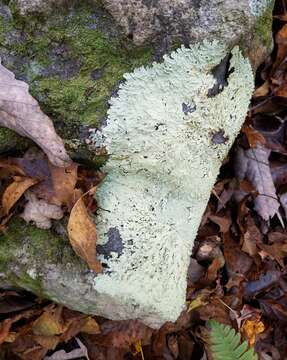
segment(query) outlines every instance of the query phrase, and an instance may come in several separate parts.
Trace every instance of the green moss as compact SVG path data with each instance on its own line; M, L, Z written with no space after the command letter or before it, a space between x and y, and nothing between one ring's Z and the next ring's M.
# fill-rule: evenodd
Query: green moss
M31 92L39 101L43 110L55 120L59 133L66 138L78 137L75 131L81 124L97 127L105 115L108 105L108 101L112 91L122 78L125 72L130 72L136 67L147 63L151 57L151 49L136 49L115 29L107 29L113 25L104 13L100 10L95 11L95 6L85 5L80 5L70 13L57 12L46 19L40 16L35 17L23 18L14 10L14 18L0 26L0 34L9 32L13 28L22 33L22 41L6 41L3 45L10 53L23 59L21 71L29 82ZM99 72L98 80L93 80L91 76L93 71Z
M273 45L272 38L272 24L273 22L272 17L274 2L272 0L270 4L264 13L256 20L255 33L259 40L266 48L271 50Z
M4 128L0 128L0 154L6 152L10 151L16 147L19 149L24 148L29 144L28 140L21 137L11 130L9 129Z
M43 290L42 281L40 277L32 278L29 274L25 273L24 273L19 276L18 276L13 273L9 273L8 278L9 282L15 286L29 290L39 297L42 298L47 298L50 296Z
M39 229L32 225L28 225L22 220L18 218L12 221L8 225L8 229L6 233L0 235L0 270L3 272L7 272L7 270L16 266L20 266L22 270L21 273L26 273L29 268L30 263L29 259L33 257L33 262L40 270L43 265L43 259L45 259L45 264L57 264L65 266L68 263L75 263L84 269L85 265L81 261L74 253L67 238L59 236L52 231ZM22 281L28 280L26 278L21 280Z

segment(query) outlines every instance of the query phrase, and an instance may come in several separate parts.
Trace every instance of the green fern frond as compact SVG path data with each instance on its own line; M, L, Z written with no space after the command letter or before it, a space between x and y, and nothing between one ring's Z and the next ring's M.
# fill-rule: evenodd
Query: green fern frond
M247 341L241 342L241 338L239 333L236 333L234 329L229 326L221 324L214 320L210 320L208 323L211 329L210 336L210 349L214 360L258 360L258 356L254 352L253 348L248 349L248 345Z

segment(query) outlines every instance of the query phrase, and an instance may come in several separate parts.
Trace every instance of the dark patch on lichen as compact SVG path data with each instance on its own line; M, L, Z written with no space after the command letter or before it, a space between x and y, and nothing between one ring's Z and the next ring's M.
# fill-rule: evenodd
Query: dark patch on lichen
M212 135L211 140L213 144L219 145L224 144L229 140L228 136L225 136L225 134L224 130L220 130L216 132L211 134Z
M232 55L228 53L222 60L218 65L213 68L211 72L214 77L216 81L213 87L212 88L208 90L208 97L214 97L223 91L224 89L228 84L228 79L229 75L235 70L233 68L229 69L230 67L230 62Z
M184 103L183 101L182 106L182 110L185 115L189 115L187 114L194 112L196 109L196 105L194 104L195 105L191 105L187 103Z
M123 244L121 236L119 230L115 227L109 229L107 233L108 239L107 243L103 245L97 245L97 252L107 258L111 257L111 252L114 252L118 254L119 257L122 253L123 249Z

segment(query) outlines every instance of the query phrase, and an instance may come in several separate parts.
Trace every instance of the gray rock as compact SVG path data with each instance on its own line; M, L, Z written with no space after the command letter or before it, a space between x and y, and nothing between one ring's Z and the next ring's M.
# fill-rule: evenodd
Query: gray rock
M74 309L115 319L138 318L152 327L159 327L166 321L175 321L185 306L186 277L194 239L212 187L220 167L244 120L253 88L253 71L271 48L270 33L272 1L164 0L153 1L109 0L101 1L115 19L108 18L111 24L120 24L130 39L124 38L120 30L115 34L107 31L96 1L87 11L81 7L70 8L71 1L62 2L64 17L49 18L48 12L52 10L54 2L38 0L17 0L25 21L32 15L31 30L14 30L6 10L2 16L10 25L4 49L0 50L12 67L20 58L19 76L25 76L35 95L57 120L56 124L61 123L61 115L65 117L63 134L72 133L71 139L79 141L87 129L79 130L83 124L92 124L101 131L91 131L90 144L95 153L99 146L105 146L110 156L104 168L108 174L96 193L99 206L96 220L98 232L98 256L105 268L104 274L93 274L72 252L65 236L58 236L35 229L22 223L13 223L7 235L3 235L0 244L0 258L2 262L2 280L28 289ZM40 25L33 13L45 11L48 21ZM132 42L138 45L153 43L153 51L133 47ZM22 51L18 41L23 35L30 47ZM151 53L161 61L141 68L151 62ZM184 44L172 53L173 44ZM95 113L98 121L88 121ZM38 55L38 45L45 54ZM69 122L72 115L78 120ZM98 116L98 108L105 110ZM159 54L170 53L162 58Z

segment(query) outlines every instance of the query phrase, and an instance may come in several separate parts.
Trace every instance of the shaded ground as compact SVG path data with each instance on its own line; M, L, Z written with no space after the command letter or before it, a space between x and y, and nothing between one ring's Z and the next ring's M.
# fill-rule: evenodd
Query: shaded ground
M0 314L1 320L0 338L2 359L41 359L63 348L66 352L78 350L79 359L85 359L84 354L87 349L90 360L129 359L192 359L205 359L206 321L212 318L222 323L231 325L255 347L260 359L286 359L287 337L287 231L283 226L287 221L287 127L287 0L278 0L274 12L274 35L275 47L272 55L258 71L256 82L257 86L245 124L222 169L205 212L194 249L188 280L187 298L189 311L184 312L176 324L167 323L158 331L153 331L136 321L111 321L97 317L88 318L79 313L40 301L29 294L4 291L0 294ZM53 340L56 348L47 352L47 348L52 348Z

